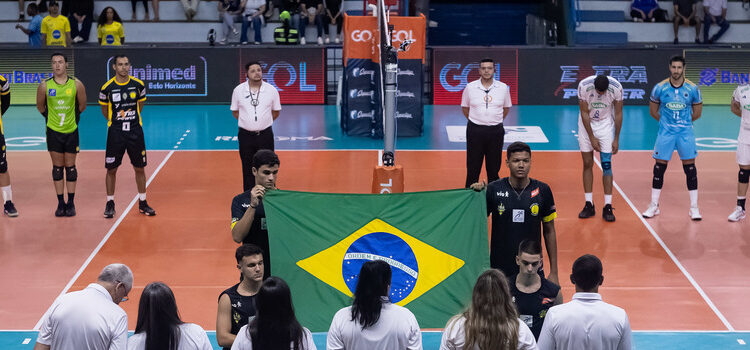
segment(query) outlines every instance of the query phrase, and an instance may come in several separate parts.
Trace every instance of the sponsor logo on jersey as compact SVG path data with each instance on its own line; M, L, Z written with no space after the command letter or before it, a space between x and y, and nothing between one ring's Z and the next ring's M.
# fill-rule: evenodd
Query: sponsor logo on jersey
M500 216L504 214L505 209L504 205L501 203L500 205L499 203L497 210L498 208L498 213Z
M499 197L509 197L509 192L507 191L502 192L502 191L500 192L496 192L496 195Z
M117 120L127 120L134 119L136 115L136 111L131 109L126 109L128 110L121 110L117 112Z
M113 44L115 41L115 39L113 35L109 34L106 37L106 42L109 44Z
M136 94L133 90L132 92L130 92L129 96L131 99L135 99L136 98Z
M72 89L68 88L65 90L65 94L69 96L72 95Z
M55 39L60 39L61 37L62 36L60 31L58 30L54 30L52 34L52 37Z
M665 105L668 109L675 111L680 111L685 109L686 108L686 104L681 102L670 102Z
M539 194L539 188L534 189L531 193L531 197L529 198L533 198Z
M48 92L49 96L54 97L56 96L56 89L49 89Z
M594 102L592 103L591 104L591 108L598 109L603 109L608 107L609 106L605 103L601 102Z

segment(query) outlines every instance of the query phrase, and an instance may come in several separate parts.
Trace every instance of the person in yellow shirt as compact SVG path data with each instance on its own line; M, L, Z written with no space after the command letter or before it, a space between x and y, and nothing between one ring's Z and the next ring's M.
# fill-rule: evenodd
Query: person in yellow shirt
M111 46L109 45L118 46L125 43L124 30L121 18L113 7L106 7L101 13L98 19L98 24L97 28L99 44L103 46Z
M61 46L65 47L71 45L72 41L70 33L70 24L66 16L59 15L59 5L56 0L51 0L48 5L50 15L47 16L43 19L41 29L42 41L45 46Z

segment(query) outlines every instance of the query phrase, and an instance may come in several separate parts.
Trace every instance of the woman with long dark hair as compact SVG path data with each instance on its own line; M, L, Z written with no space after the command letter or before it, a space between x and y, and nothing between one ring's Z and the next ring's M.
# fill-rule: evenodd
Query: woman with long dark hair
M378 350L405 349L422 349L422 341L420 328L415 317L408 309L391 303L389 297L392 273L390 265L382 260L366 261L361 267L356 286L352 306L346 307L338 311L334 317L328 333L327 342L327 350L359 349Z
M200 326L190 323L185 323L180 319L173 291L166 284L159 282L152 282L146 286L140 298L137 322L134 335L128 339L128 350L213 350L206 333Z
M118 46L124 44L125 40L124 35L124 30L122 25L122 21L119 15L113 7L109 6L104 8L97 21L97 34L99 44L103 46L113 45Z
M247 324L241 328L232 346L231 350L250 350L254 349L273 350L316 350L311 333L307 328L301 326L296 318L292 302L290 288L284 280L278 277L271 276L264 281L255 298L256 314Z
M507 279L501 271L496 269L490 269L481 274L478 278L473 290L471 303L467 310L461 314L455 316L449 320L444 330L440 350L533 350L537 349L536 341L530 329L519 317L511 297L510 290Z

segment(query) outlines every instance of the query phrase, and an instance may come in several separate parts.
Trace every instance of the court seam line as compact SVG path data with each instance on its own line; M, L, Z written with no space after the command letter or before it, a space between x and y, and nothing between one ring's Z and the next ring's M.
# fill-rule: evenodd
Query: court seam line
M75 274L69 281L59 295L55 298L51 304L41 317L33 329L38 331L43 323L45 317L55 304L59 298L65 295L98 253L130 211L140 196L136 193L128 206L120 215L117 220L95 248ZM175 151L171 150L151 175L145 184L147 189L155 177L174 153Z
M733 331L725 330L633 330L632 333L692 333L701 334L712 333L731 334L750 333L750 330L737 330ZM30 329L32 330L0 330L0 333L21 333L38 332L38 330ZM434 333L443 332L445 331L433 330L420 330L420 332L425 333ZM214 330L207 329L203 331L208 333L217 332ZM314 334L318 333L322 334L327 332L311 332ZM129 330L130 333L133 330Z
M629 198L617 183L613 179L613 187L616 188L622 197L651 234L653 237L661 246L683 274L693 286L710 308L730 332L737 332L734 328L712 301L705 292L669 248L649 223L645 220ZM600 161L595 156L594 161L600 169L602 169Z
M302 148L290 149L280 148L275 151L374 151L382 148L333 149L317 148L309 148L311 149ZM403 151L408 151L412 152L416 151L429 152L465 152L465 149L408 149L397 149L396 152ZM178 152L237 152L237 149L179 149ZM547 152L554 153L577 152L579 149L570 149L568 150L535 150L534 153ZM11 149L7 152L46 152L45 149L30 150L26 149ZM708 150L700 150L700 152L728 152L735 153L737 150L727 149L710 149ZM644 152L653 152L652 148L647 150L619 150L620 153L627 152L641 153ZM80 150L79 153L88 152L104 152L104 149L89 149L85 150ZM152 149L151 152L167 152L175 149Z

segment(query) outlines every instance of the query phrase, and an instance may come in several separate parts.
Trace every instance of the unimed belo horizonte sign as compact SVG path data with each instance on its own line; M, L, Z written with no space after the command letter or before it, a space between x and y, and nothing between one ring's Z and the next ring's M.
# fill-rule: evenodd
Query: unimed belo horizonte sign
M196 62L188 63L184 59L179 61L183 65L153 65L149 62L144 65L132 65L129 74L138 79L143 81L146 86L149 96L207 96L207 63L205 57L199 56ZM115 73L110 71L112 63L112 57L107 63L107 73L109 78Z

